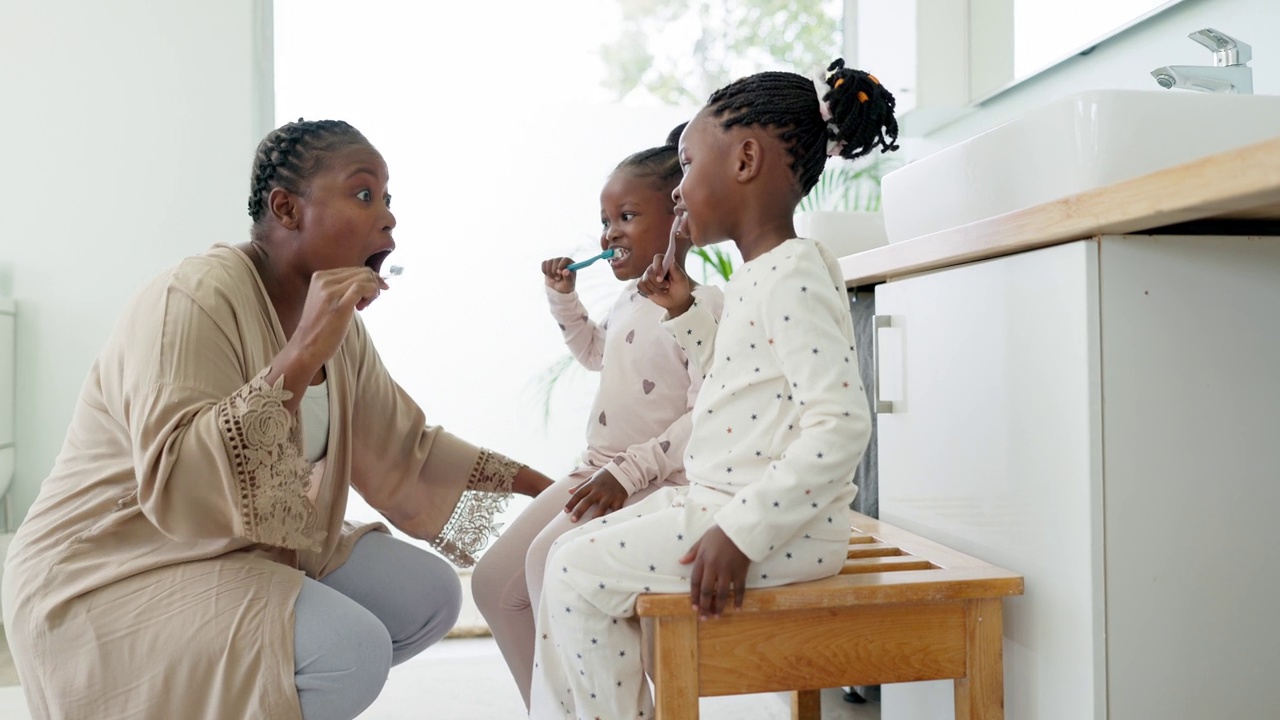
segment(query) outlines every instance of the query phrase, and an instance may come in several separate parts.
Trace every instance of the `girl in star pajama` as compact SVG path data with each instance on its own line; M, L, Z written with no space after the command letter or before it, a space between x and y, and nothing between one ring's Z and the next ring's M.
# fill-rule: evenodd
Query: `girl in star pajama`
M636 282L657 254L666 251L674 220L673 190L681 175L675 149L683 124L672 132L665 145L639 152L623 160L609 177L601 193L602 249L616 250L609 263L616 278L627 281L603 323L592 322L574 290L576 273L565 268L574 261L564 257L547 260L542 265L551 310L573 355L587 369L600 372L600 385L588 420L587 445L577 469L538 496L481 557L472 577L473 594L528 705L535 639L534 616L547 554L553 541L580 522L635 503L661 487L685 484L682 458L691 428L691 408L703 380L702 373L659 322L665 310L636 293ZM718 287L700 286L692 291L700 306L712 317L718 316L724 300ZM684 236L677 238L677 265L681 267L691 242Z
M822 86L794 73L768 72L747 77L715 92L679 138L679 157L685 175L674 193L678 221L697 246L733 239L744 260L724 289L724 311L718 322L697 300L683 271L655 258L637 288L667 311L663 324L706 377L693 409L693 425L685 456L688 487L661 489L639 503L565 533L552 547L539 606L531 718L651 718L654 708L641 661L641 636L633 610L638 594L686 592L704 620L741 606L745 590L823 578L839 572L848 549L848 508L857 490L852 478L870 436L870 417L858 370L847 297L838 262L820 243L796 237L792 219L797 203L815 185L830 154L849 158L896 149L892 96L871 76L835 61Z

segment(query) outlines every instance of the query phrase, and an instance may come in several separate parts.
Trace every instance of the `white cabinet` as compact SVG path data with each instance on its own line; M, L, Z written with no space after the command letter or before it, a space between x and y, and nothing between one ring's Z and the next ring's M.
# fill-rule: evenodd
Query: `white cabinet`
M1135 236L1076 242L883 284L876 289L877 341L880 400L893 406L879 415L879 513L884 520L1026 575L1026 595L1005 601L1006 717L1021 719L1270 717L1280 705L1280 686L1263 675L1280 664L1280 623L1272 609L1280 588L1272 519L1280 507L1280 238ZM883 720L952 718L950 682L884 686Z

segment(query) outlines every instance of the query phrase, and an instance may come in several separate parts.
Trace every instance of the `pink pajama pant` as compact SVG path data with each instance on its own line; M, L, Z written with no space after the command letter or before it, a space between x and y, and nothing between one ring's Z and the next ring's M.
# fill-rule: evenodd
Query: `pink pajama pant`
M535 642L535 619L543 582L544 569L551 546L561 535L597 517L595 513L585 515L575 525L564 509L571 495L569 489L590 478L597 469L586 467L576 470L537 496L527 508L510 524L486 551L475 567L471 580L475 603L488 624L527 706L529 702ZM626 505L630 506L663 487L671 487L676 483L660 482L639 490L628 498Z

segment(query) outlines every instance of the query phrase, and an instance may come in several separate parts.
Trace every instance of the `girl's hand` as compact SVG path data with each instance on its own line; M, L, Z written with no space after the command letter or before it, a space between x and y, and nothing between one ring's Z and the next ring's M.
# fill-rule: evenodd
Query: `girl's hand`
M576 282L576 273L567 269L568 265L572 264L573 259L565 257L558 257L543 261L541 268L545 278L546 285L559 293L566 294L574 290Z
M572 521L576 522L590 511L592 507L598 506L600 510L599 515L604 515L621 508L629 496L628 492L607 468L602 468L586 481L570 489L572 495L564 510L570 513Z
M745 586L750 560L723 531L718 525L712 525L679 562L693 565L691 575L691 596L693 607L705 619L712 615L718 617L727 608L731 587L733 593L735 610L741 608L745 592Z
M664 254L657 254L638 283L637 288L640 293L668 311L671 318L678 317L688 310L693 305L692 284L678 263L672 263L669 269L664 270Z

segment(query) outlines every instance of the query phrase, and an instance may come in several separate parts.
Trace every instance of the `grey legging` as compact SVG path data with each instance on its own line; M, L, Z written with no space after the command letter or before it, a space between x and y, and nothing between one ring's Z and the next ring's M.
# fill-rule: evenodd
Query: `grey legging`
M368 707L381 692L391 666L403 662L442 638L457 620L461 604L461 587L455 571L446 561L384 533L372 532L359 539L346 563L320 581L307 578L295 603L295 681L304 720L351 720Z

